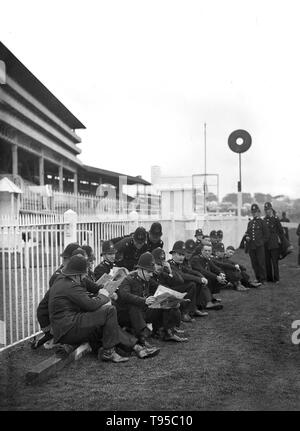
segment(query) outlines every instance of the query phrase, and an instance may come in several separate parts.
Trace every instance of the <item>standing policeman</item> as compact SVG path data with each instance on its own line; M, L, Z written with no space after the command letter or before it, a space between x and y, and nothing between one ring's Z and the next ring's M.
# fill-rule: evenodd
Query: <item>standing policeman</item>
M270 235L268 240L265 244L265 253L266 269L267 281L272 282L279 283L279 268L278 264L279 256L279 239L282 243L284 235L283 228L280 221L278 217L274 215L272 206L270 202L266 202L264 205L264 208L266 216L264 218L268 226Z
M247 243L252 267L256 277L256 281L263 284L266 280L265 251L264 245L268 241L269 237L269 231L268 226L264 220L260 218L260 210L257 204L253 203L251 206L252 219L248 223L247 230L245 235L245 239Z

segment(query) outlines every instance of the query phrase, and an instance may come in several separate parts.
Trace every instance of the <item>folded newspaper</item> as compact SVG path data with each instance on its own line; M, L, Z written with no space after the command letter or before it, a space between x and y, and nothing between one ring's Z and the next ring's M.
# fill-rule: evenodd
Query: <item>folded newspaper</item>
M104 274L97 280L97 284L102 288L103 288L107 291L109 295L113 294L118 288L122 282L124 278L128 275L129 271L126 268L122 267L114 267L109 274Z
M178 308L182 300L186 294L186 291L185 293L181 293L174 290L166 287L162 285L159 285L154 295L153 295L156 299L156 301L149 306L149 308L156 309L165 309Z

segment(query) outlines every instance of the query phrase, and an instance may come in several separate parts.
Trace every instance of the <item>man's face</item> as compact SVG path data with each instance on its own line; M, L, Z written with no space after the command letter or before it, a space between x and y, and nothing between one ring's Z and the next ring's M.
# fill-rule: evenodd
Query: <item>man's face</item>
M273 214L273 210L272 209L269 209L265 210L265 212L267 217L271 217Z
M203 235L197 235L196 238L197 241L200 242L201 242L201 241L203 237Z
M185 256L185 254L181 253L174 252L172 255L173 260L177 263L183 263Z
M160 263L155 263L155 272L159 274L161 273L163 269L163 265Z
M145 242L137 241L134 239L133 240L134 244L137 249L139 250L144 246Z
M114 263L115 262L115 258L116 254L114 253L108 253L104 255L104 259L111 263Z
M222 251L216 251L216 257L219 258L223 258L224 256L224 252Z
M139 277L146 281L148 281L153 277L153 273L154 272L150 271L143 269L139 268L138 271L138 273Z
M227 250L226 251L226 256L230 258L234 255L235 251L234 253L234 250L229 249Z
M211 245L211 241L210 238L206 237L202 239L202 244L205 245Z
M192 256L193 252L190 252L186 251L185 256L187 260L190 260Z
M259 211L253 211L252 214L253 218L258 217L259 217Z
M154 235L151 233L149 233L149 238L152 243L156 244L160 242L161 238L162 237L158 235Z
M202 250L202 256L206 257L204 258L209 258L211 256L212 248L212 247L207 245L203 247Z

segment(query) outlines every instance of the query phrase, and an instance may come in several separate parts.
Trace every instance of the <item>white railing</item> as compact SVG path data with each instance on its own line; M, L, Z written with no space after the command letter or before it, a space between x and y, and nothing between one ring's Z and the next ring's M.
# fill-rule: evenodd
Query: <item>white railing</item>
M63 192L53 191L51 196L43 196L37 193L31 191L27 188L24 188L20 198L20 210L24 213L28 213L63 214L66 210L71 209L80 215L98 215L109 214L113 215L122 214L126 214L133 210L137 210L141 214L151 214L160 215L160 201L158 196L151 200L136 200L130 203L122 202L122 205L119 205L119 200L106 197L103 197L84 194L78 194Z
M61 262L60 255L67 243L66 234L70 227L69 223L63 221L63 217L49 216L27 215L13 221L3 218L0 224L0 351L27 339L40 332L40 328L36 319L36 310L39 303L48 288L48 282L52 274ZM101 241L116 237L124 236L134 231L138 224L143 224L143 222L132 221L128 219L113 221L101 221L85 217L84 221L78 217L76 224L76 234L75 239L82 245L86 244L91 246L94 250L97 263L101 261ZM151 220L147 220L146 224L151 224Z

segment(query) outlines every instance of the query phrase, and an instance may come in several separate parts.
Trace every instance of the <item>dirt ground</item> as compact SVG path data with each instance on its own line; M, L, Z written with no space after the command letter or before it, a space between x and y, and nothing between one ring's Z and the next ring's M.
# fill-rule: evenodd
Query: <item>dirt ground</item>
M293 331L291 325L294 320L300 320L300 269L296 266L297 248L295 234L291 232L296 251L280 262L281 280L279 286L269 283L267 287L241 292L223 290L220 295L224 305L224 310L210 312L207 318L198 318L194 324L186 324L190 342L178 345L156 341L152 343L161 346L161 352L156 358L140 360L133 356L127 364L113 364L100 362L91 354L67 366L46 382L35 386L25 385L25 374L29 368L51 354L43 348L32 352L27 342L0 354L0 410L41 410L45 411L62 410L101 410L105 411L152 410L300 410L300 346L292 343L291 338ZM247 265L251 274L249 257L240 249L235 259Z

